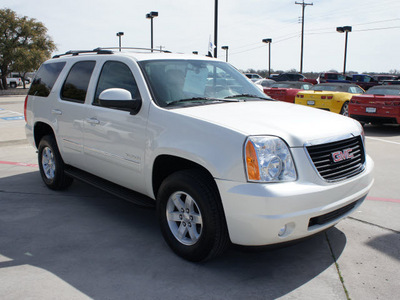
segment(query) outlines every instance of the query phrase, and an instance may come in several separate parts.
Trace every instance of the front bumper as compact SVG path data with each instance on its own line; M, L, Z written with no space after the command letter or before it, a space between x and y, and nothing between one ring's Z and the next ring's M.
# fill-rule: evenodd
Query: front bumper
M341 182L331 183L310 181L306 182L300 179L294 182L264 184L248 183L243 183L221 180L216 180L221 196L227 222L228 229L231 241L235 244L249 246L258 246L282 243L311 236L332 226L356 210L366 197L374 181L372 172L374 164L371 158L367 156L365 170L360 174L350 179Z

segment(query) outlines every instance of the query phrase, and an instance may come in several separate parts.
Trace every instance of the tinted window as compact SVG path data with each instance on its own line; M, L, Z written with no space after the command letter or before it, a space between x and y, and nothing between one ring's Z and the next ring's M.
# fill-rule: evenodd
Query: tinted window
M99 105L99 101L98 99L101 92L107 89L112 88L121 88L127 90L131 93L132 99L139 99L140 97L136 82L133 75L128 66L123 63L115 61L109 61L104 64L101 72L98 83L95 95L94 104Z
M60 73L65 65L65 62L57 62L55 63L51 63L43 64L38 71L32 83L28 94L37 96L46 97L50 94L52 88Z
M82 61L74 64L69 73L64 83L61 93L61 98L65 100L84 103L91 75L93 71L95 65L95 61Z

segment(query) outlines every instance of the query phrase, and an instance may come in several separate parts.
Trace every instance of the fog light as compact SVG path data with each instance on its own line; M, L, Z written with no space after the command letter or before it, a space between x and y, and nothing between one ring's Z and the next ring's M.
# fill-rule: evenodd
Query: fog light
M282 237L286 232L287 228L287 225L286 225L280 229L278 235L278 236Z
M279 237L283 238L288 236L292 234L295 228L295 223L291 222L286 224L279 230L278 235Z

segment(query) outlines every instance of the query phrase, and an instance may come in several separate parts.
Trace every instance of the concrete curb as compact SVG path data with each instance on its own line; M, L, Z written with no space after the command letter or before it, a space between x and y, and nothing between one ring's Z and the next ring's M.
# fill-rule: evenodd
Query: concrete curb
M20 88L10 88L6 90L0 90L0 96L7 95L27 95L27 94L29 90L27 87L26 89Z

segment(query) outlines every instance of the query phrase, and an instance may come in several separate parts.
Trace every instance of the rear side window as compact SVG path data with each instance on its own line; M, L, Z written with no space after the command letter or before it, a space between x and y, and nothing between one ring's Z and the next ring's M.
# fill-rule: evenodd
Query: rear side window
M30 95L45 97L49 95L54 84L65 65L65 62L57 62L51 63L43 64L38 71L31 85L31 87L28 93Z
M61 98L64 100L82 103L85 101L87 91L89 83L93 70L95 66L95 61L81 61L73 65L65 81L61 91Z

